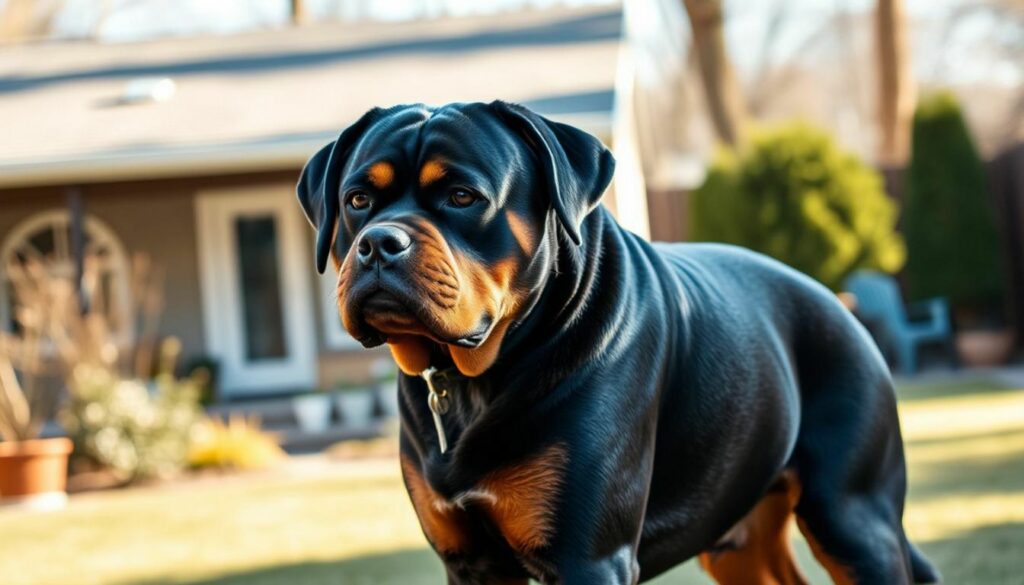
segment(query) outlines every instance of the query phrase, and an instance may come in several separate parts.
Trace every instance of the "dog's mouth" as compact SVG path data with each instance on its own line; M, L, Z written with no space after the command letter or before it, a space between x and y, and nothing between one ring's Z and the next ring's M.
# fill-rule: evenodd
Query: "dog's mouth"
M480 318L476 327L468 333L453 333L446 330L443 320L427 302L403 293L385 288L379 284L364 292L351 291L341 308L349 317L345 320L350 326L350 332L365 347L374 347L385 343L398 336L419 336L428 338L436 343L474 349L480 346L487 338L492 328L492 319L485 315Z

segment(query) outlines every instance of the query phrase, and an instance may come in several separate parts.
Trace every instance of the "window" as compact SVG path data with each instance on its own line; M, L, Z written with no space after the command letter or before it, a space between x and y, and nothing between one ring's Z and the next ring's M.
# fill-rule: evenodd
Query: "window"
M240 277L239 288L241 292L243 317L245 332L246 358L250 361L265 359L282 358L288 354L282 306L278 251L279 245L275 215L239 216L234 219Z
M66 210L57 209L36 214L16 225L0 246L0 328L9 331L17 331L14 286L16 277L9 267L22 266L31 261L36 261L53 277L71 280L75 277L75 265L72 250L70 216ZM87 299L105 312L114 339L121 343L127 343L132 339L131 301L129 290L129 263L122 244L111 229L94 217L86 216L83 223L84 235L84 256L93 268L97 284L90 289L101 298Z
M294 189L289 183L202 190L196 198L197 246L206 352L219 362L221 389L227 398L312 388L317 380L316 343L310 285L307 235L308 229L294 200Z

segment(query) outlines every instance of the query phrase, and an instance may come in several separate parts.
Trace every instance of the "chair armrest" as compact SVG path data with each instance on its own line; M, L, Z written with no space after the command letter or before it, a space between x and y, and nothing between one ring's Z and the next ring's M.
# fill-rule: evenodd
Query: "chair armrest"
M912 321L914 316L926 316L926 319L935 325L937 325L944 331L948 331L950 327L950 315L948 299L944 297L937 297L912 303L907 306L908 315Z

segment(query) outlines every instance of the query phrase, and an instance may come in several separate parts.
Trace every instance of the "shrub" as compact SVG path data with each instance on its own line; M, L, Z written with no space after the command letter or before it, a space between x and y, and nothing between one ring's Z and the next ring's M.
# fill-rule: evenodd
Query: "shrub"
M946 295L957 306L976 309L998 301L1002 291L998 238L989 201L985 170L972 141L956 98L944 91L921 100L914 115L911 160L908 174L905 225L908 248L907 276L909 297L915 299Z
M839 288L844 278L855 270L869 268L893 273L902 266L905 254L903 242L896 230L897 208L884 192L881 177L851 154L840 149L827 133L803 124L791 124L760 133L743 152L720 151L709 170L705 183L692 195L690 207L690 232L694 240L717 241L741 245L771 256L813 277L834 290Z
M110 369L88 364L79 364L68 378L69 400L61 414L61 422L75 444L75 454L114 471L125 481L173 475L185 466L191 434L199 415L197 387L188 380L179 381L168 375L163 375L153 380L151 388L142 381L122 378Z
M281 461L286 456L274 436L263 431L258 420L239 417L231 417L226 424L218 419L208 419L196 427L188 459L192 468L205 468L249 470L269 467Z

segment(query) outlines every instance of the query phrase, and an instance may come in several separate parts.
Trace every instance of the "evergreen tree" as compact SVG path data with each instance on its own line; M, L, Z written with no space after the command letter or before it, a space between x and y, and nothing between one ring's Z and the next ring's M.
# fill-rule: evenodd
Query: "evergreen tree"
M957 101L950 93L943 92L922 99L915 112L912 139L912 156L908 174L905 227L908 249L907 273L909 297L915 300L942 295L948 297L955 306L977 311L998 302L1003 289L998 240L984 167L970 136Z

